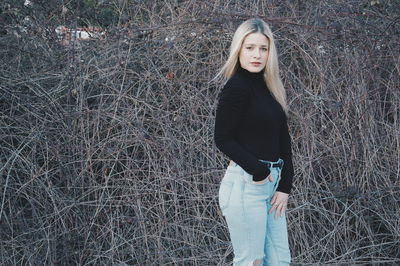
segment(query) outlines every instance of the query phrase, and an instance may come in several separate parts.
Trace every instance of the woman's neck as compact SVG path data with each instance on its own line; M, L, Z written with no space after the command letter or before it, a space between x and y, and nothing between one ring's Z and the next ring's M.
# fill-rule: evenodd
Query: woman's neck
M240 64L238 64L237 69L237 73L239 73L249 78L256 79L264 79L264 69L259 72L251 72L246 69L242 68Z

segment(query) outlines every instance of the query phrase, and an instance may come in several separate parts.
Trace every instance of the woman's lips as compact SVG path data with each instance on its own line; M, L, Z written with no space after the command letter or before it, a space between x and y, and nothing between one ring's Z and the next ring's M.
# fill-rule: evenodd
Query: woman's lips
M252 62L251 64L255 66L260 66L262 64L257 62Z

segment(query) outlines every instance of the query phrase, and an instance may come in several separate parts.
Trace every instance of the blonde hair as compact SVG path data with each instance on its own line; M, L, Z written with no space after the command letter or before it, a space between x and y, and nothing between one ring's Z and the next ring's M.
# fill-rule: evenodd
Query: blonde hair
M269 42L269 53L266 65L264 71L264 79L266 82L268 88L275 99L279 102L286 114L288 113L288 108L286 100L286 92L279 75L278 57L274 41L273 33L267 23L261 19L253 18L245 21L238 27L234 34L230 48L230 53L227 60L214 79L217 79L222 76L227 80L235 74L239 63L239 54L244 40L249 34L258 32L264 34L267 38Z

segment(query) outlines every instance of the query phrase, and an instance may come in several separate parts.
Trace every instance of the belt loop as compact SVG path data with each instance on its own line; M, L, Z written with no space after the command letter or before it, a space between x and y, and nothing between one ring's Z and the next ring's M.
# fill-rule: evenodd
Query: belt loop
M279 161L281 170L283 167L284 163L283 159L280 158Z

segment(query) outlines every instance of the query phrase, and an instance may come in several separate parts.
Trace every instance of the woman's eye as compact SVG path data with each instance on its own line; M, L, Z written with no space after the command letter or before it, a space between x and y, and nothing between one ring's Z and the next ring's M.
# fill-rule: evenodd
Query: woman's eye
M262 48L263 51L267 51L269 49L265 48Z
M245 49L251 50L252 48L253 47L248 47Z

